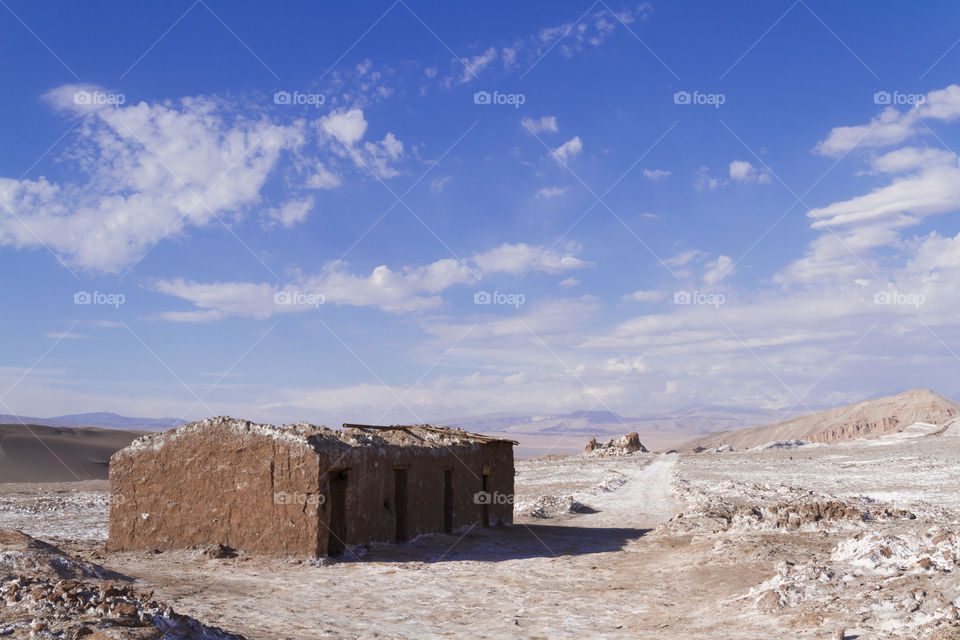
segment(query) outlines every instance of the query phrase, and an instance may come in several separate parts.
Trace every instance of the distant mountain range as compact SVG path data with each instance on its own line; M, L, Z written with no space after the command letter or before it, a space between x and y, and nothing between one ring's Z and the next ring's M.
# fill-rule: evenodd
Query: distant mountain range
M0 424L26 424L65 427L96 427L108 429L146 431L162 431L183 424L187 421L173 418L149 418L127 417L107 412L88 413L64 415L48 418L0 414Z
M504 412L454 418L437 422L441 424L455 426L479 433L548 436L566 436L582 440L584 446L590 437L608 437L636 431L645 445L657 448L711 432L732 430L768 424L784 417L783 412L708 405L691 405L674 411L638 417L625 417L610 411L578 411L554 414L520 414ZM577 451L583 447L576 444Z

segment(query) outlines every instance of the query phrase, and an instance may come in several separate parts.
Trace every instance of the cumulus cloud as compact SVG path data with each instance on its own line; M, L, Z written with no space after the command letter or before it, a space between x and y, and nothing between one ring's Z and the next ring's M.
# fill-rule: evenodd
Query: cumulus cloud
M290 228L301 222L305 221L314 204L312 197L300 200L292 200L282 204L278 207L271 208L267 210L267 220L263 223L268 228L278 226L285 228Z
M566 165L581 153L584 145L578 135L574 137L551 151L552 155L557 162L562 165Z
M156 242L204 226L220 215L229 215L258 203L266 178L276 169L282 151L297 148L303 133L300 125L282 126L264 119L252 120L231 114L218 100L200 97L161 104L126 104L121 106L74 101L76 92L95 90L87 85L65 85L49 92L45 97L58 109L82 118L71 156L85 177L62 183L42 177L35 180L0 179L0 243L20 248L48 247L70 264L84 269L117 272L134 262Z
M335 172L327 168L325 164L321 161L316 161L311 172L306 181L305 187L316 189L333 189L342 185L342 178Z
M345 111L338 111L323 117L316 122L317 130L331 143L330 147L336 154L349 159L359 168L370 172L382 179L390 178L400 175L394 164L404 154L404 144L389 131L380 142L363 141L367 130L368 124L361 109L356 108Z
M528 270L557 274L586 267L588 263L566 252L559 252L531 245L506 243L498 247L463 260L444 259L424 265L405 266L395 269L385 265L376 266L367 276L351 273L343 262L330 262L317 274L299 276L292 281L276 286L265 283L237 282L202 283L180 279L156 281L152 286L155 291L180 298L194 304L195 310L167 312L160 318L180 322L214 321L232 315L242 315L262 318L277 314L308 310L326 304L373 307L390 312L409 312L438 308L442 303L440 293L455 285L473 284L492 274L499 273L518 274Z
M764 171L759 170L748 161L734 160L729 164L729 174L731 179L736 181L743 182L770 183L770 175Z

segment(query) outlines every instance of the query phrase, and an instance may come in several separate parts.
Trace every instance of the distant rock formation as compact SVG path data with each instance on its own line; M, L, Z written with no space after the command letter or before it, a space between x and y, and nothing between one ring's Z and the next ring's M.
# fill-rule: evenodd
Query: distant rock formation
M914 424L945 425L960 415L960 404L928 390L913 390L894 396L879 398L799 417L772 425L732 431L723 431L696 438L676 447L680 451L709 451L726 444L738 451L755 448L772 442L801 440L813 443L831 444L868 437L872 438L897 433Z
M639 441L639 436L637 432L633 432L618 438L609 440L604 443L598 443L595 437L591 437L583 453L599 456L607 456L628 455L637 452L646 452L649 450Z

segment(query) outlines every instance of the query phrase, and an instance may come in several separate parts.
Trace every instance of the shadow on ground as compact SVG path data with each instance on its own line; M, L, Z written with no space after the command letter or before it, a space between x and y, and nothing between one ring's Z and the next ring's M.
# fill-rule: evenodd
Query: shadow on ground
M427 534L404 544L379 544L361 545L346 553L340 560L344 562L419 562L430 563L450 561L472 561L495 562L520 559L601 553L620 551L629 542L645 535L651 529L599 527L586 527L520 523L512 525L487 528L476 526L462 529L452 534Z

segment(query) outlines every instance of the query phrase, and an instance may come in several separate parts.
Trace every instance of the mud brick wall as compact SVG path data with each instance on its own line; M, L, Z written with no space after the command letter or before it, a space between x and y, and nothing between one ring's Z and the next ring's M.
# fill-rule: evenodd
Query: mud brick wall
M320 502L318 455L307 445L250 433L239 433L214 428L205 430L177 431L175 439L145 450L122 450L112 457L110 469L111 501L108 550L153 548L172 549L221 543L234 548L257 552L276 552L312 555L318 553L319 537L318 509Z
M452 482L452 529L480 524L483 507L474 497L482 490L483 468L489 469L488 491L495 499L488 505L489 523L513 524L514 469L512 444L496 442L444 447L359 447L344 455L322 455L321 476L326 498L321 512L320 550L325 554L329 538L331 502L325 479L333 470L347 470L345 545L350 546L370 542L391 542L395 540L397 512L394 468L401 467L407 470L407 507L406 524L407 540L428 533L442 531L444 527L444 470L450 470Z
M332 530L340 548L366 543L404 541L428 533L480 524L485 513L488 524L512 524L514 481L513 448L509 442L468 439L463 436L437 436L436 430L392 432L383 437L357 432L337 432L304 424L303 432L220 417L186 425L165 433L143 438L112 456L110 471L111 505L108 550L173 549L220 544L251 552L321 555L330 551ZM335 498L330 479L346 475L341 499ZM406 500L398 495L396 469L403 469ZM478 499L486 472L488 503ZM446 500L446 471L450 474L450 500Z

